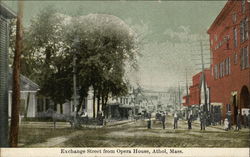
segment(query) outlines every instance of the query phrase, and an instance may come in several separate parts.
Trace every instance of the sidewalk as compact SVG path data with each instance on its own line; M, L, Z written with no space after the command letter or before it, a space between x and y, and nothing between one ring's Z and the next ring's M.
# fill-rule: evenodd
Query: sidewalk
M206 128L212 128L221 130L225 131L223 123L222 125L214 125L206 126ZM242 126L240 127L243 127L239 130L245 132L249 132L250 130L249 128L245 128ZM195 125L199 125L200 127L200 122L201 121L197 120L193 122ZM235 131L235 125L231 126L233 127L231 130Z
M105 126L108 127L117 126L118 125L122 125L130 123L134 123L135 120L131 119L132 120L125 120L117 121L113 121L107 122Z
M107 125L102 125L84 124L80 125L84 128L95 128L110 127L119 125L123 125L128 123L132 123L135 121L133 120L120 120L122 121L112 120L114 121L110 121L105 124ZM54 128L54 122L33 122L29 121L29 122L26 121L21 123L21 126L27 127L44 128ZM69 122L56 122L56 128L70 128L71 126Z

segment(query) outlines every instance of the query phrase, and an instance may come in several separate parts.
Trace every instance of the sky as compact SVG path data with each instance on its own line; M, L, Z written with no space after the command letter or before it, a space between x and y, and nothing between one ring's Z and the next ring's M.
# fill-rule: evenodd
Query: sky
M209 43L208 36L206 32L221 10L227 1L65 1L29 1L24 2L24 25L28 26L32 18L44 7L51 5L55 6L59 11L61 13L72 16L78 16L87 15L93 13L104 14L108 14L116 16L122 20L139 34L141 39L140 52L142 55L139 59L139 71L134 73L129 73L131 80L137 80L142 86L153 89L164 89L171 86L177 86L179 83L184 85L186 78L186 71L189 83L191 83L192 76L201 70L200 39L202 39L202 43L204 50L206 66L209 67ZM17 1L4 1L11 9L16 10Z

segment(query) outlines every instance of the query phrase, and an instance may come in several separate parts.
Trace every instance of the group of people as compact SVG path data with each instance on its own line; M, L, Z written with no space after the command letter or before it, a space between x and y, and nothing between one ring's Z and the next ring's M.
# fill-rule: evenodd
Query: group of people
M236 123L236 125L235 130L239 131L242 127L241 128L241 124L243 124L244 128L248 128L246 127L250 128L250 110L248 110L248 116L246 112L247 111L243 111L243 115L241 115L240 110L238 110L235 121ZM224 121L224 129L227 131L232 129L232 116L231 111L229 111L226 113L226 117Z
M205 130L206 124L206 118L207 120L205 112L200 112L200 116L199 114L200 120L200 128L201 130ZM157 119L161 121L162 127L164 130L166 127L166 120L167 116L166 118L167 113L165 112L160 112L158 117ZM194 117L192 113L193 112L188 112L187 118L187 122L188 126L187 127L188 129L192 129L192 122L194 121ZM177 112L176 111L173 115L173 129L178 129L178 122L180 117L179 117ZM147 128L150 129L151 129L151 114L149 113L148 112L146 116L147 118Z
M199 112L200 126L200 130L205 130L207 117L206 118L206 113L202 111ZM194 116L191 111L190 113L189 111L187 118L187 122L189 131L191 128L192 130L192 123L194 120Z
M162 128L165 129L166 127L166 123L167 113L165 112L161 112L159 117L159 121L160 120L162 124ZM178 115L175 111L174 116L174 129L177 129L178 127L178 119L179 121L178 116ZM151 129L151 114L149 113L148 112L146 118L147 116L147 128L150 129Z

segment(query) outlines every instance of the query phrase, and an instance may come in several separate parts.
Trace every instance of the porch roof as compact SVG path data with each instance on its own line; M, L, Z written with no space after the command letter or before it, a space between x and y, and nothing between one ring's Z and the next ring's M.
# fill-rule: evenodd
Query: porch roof
M0 15L7 19L11 19L16 17L16 13L10 9L5 5L2 3L0 3Z
M34 82L26 77L22 75L20 75L20 90L23 91L34 91L32 92L36 91L35 92L39 90L39 85L38 85ZM12 72L9 72L9 91L12 91L12 83L13 77L11 76L13 76Z

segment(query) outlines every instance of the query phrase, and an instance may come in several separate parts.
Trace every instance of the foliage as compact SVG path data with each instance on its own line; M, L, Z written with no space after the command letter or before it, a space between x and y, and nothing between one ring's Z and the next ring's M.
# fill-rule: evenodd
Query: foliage
M77 75L80 98L79 107L82 102L84 97L88 95L89 88L92 86L95 92L99 105L101 100L104 106L105 106L109 96L118 96L125 95L127 91L128 82L125 75L127 64L134 68L137 68L136 59L136 55L138 51L137 42L135 34L126 24L116 17L109 15L95 14L79 17L69 17L58 13L53 7L49 6L41 11L36 17L32 19L31 24L25 31L25 47L23 52L22 73L29 77L40 85L40 94L51 98L56 103L62 104L67 100L71 99L72 95L72 72L73 66L72 64L73 56L76 55L76 63Z
M129 63L135 67L136 67L136 62L135 58L137 51L137 44L136 37L133 31L124 23L119 19L115 17L110 15L95 14L91 14L84 17L77 17L71 20L73 24L69 26L67 36L68 41L69 45L73 45L74 39L77 38L79 43L75 48L76 53L77 57L77 67L79 75L79 80L83 80L84 84L92 85L97 94L97 98L100 97L106 101L102 102L106 102L109 96L119 96L127 94L127 88L128 82L124 79L125 71L125 63Z

